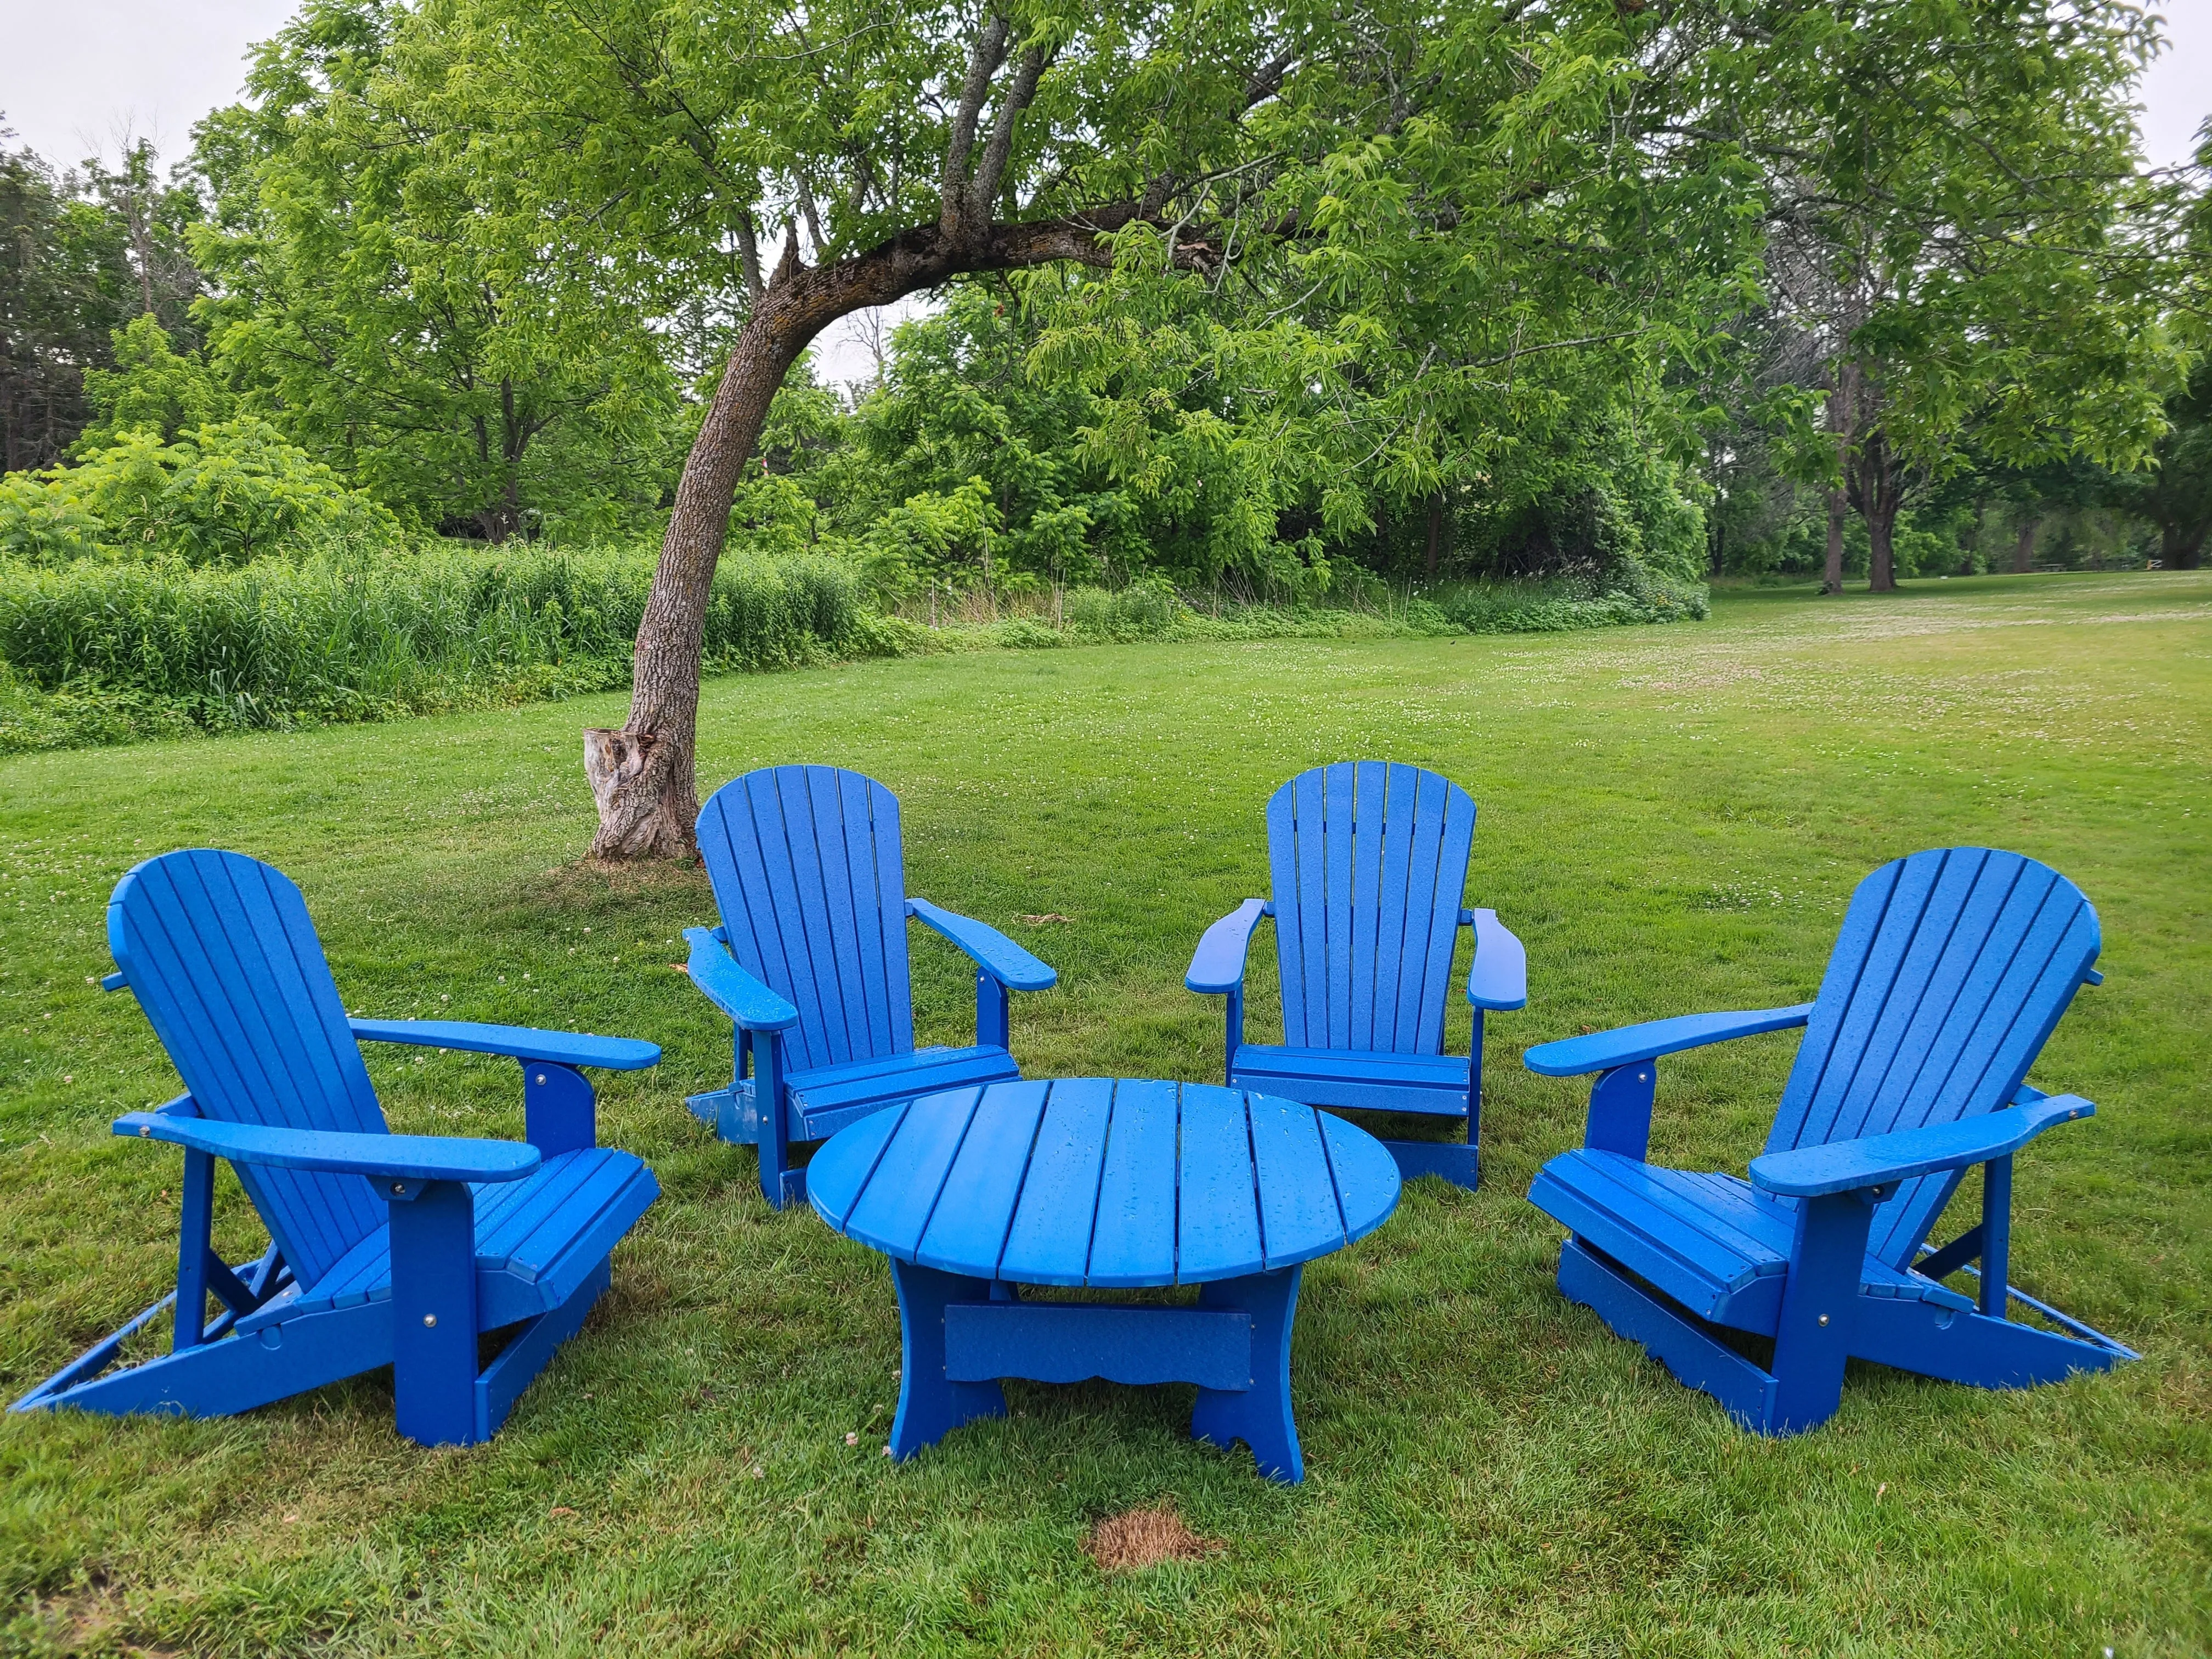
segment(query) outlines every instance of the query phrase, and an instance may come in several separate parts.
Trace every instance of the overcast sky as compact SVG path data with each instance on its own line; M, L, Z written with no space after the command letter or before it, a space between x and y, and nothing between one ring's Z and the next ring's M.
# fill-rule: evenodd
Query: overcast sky
M48 160L67 166L96 152L112 153L125 129L153 138L165 156L173 160L189 146L191 126L208 111L238 96L248 45L273 33L293 11L295 0L0 0L0 121ZM2154 165L2186 160L2197 126L2212 112L2212 0L2172 0L2164 9L2171 48L2151 68L2142 88L2147 150ZM863 320L849 319L817 349L824 379L839 383L867 378L873 371Z

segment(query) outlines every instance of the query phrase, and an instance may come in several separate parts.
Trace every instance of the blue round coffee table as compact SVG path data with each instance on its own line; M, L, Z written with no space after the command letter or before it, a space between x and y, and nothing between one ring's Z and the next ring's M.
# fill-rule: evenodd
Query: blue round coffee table
M1264 1474L1293 1483L1304 1474L1288 1383L1291 1334L1302 1264L1340 1249L1379 1227L1397 1204L1401 1177L1388 1150L1357 1126L1312 1108L1249 1091L1163 1081L1085 1079L1006 1082L927 1096L848 1127L823 1146L805 1170L808 1200L830 1226L890 1256L903 1333L900 1398L889 1449L902 1460L968 1421L1006 1413L1000 1379L1198 1383L1192 1436L1222 1447L1243 1439ZM1079 1287L1200 1286L1196 1307L1021 1299L1018 1285Z

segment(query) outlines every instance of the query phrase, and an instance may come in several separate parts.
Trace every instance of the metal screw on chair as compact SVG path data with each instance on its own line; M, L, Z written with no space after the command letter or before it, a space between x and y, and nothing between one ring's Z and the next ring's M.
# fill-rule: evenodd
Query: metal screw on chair
M142 1138L150 1138L151 1133L150 1126L142 1126L139 1133Z
M534 1079L536 1083L542 1085L546 1082L546 1076L543 1073L538 1073Z
M1639 1073L1638 1080L1642 1081L1650 1080L1648 1073Z
M392 1185L391 1191L395 1195L403 1195L405 1189L404 1182L394 1182Z
M423 1323L426 1328L434 1328L437 1323L437 1316L434 1314L426 1314L423 1317Z
M1826 1327L1830 1322L1830 1318L1828 1315L1823 1314L1818 1316L1818 1324L1821 1327Z

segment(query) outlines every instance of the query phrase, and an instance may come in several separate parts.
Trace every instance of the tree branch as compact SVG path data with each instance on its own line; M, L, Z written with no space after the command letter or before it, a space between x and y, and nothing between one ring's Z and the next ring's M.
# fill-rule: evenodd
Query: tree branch
M973 47L959 106L956 110L947 145L940 187L940 226L947 235L961 234L968 201L969 161L990 82L1004 63L1010 31L1006 20L994 13L987 18Z

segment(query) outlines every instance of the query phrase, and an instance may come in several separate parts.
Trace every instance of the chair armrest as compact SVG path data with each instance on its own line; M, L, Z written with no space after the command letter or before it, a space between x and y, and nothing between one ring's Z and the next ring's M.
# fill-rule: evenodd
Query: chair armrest
M273 1126L237 1124L155 1110L130 1113L114 1121L113 1133L176 1144L238 1164L403 1181L509 1182L535 1173L543 1161L538 1148L524 1143L485 1139L306 1130Z
M1475 1008L1491 1011L1510 1011L1525 1007L1527 1000L1525 949L1521 941L1498 921L1495 910L1484 908L1468 913L1475 933L1475 952L1467 986L1467 1000Z
M972 958L982 971L1010 990L1036 991L1051 988L1057 982L1057 971L1016 942L989 925L940 908L924 899L909 896L907 902L908 914L933 929Z
M1272 914L1272 907L1259 898L1249 898L1208 927L1195 950L1186 974L1186 988L1204 994L1223 994L1240 988L1245 974L1250 939L1262 916Z
M418 1045L445 1049L489 1054L577 1067L590 1066L619 1070L645 1069L658 1064L661 1055L658 1045L647 1041L470 1022L353 1018L349 1023L356 1039Z
M1539 1045L1523 1053L1526 1068L1540 1075L1565 1077L1594 1073L1735 1038L1805 1025L1814 1005L1808 1004L1768 1010L1718 1012L1673 1018Z
M2008 1156L2055 1124L2094 1115L2094 1104L2077 1096L2059 1095L1951 1122L1763 1155L1750 1164L1752 1182L1764 1190L1785 1196L1815 1197L1884 1185L1932 1173L1960 1169Z
M709 929L692 927L683 932L690 949L686 971L696 988L741 1029L754 1031L782 1031L798 1024L799 1013L793 1004L754 977L736 961Z

